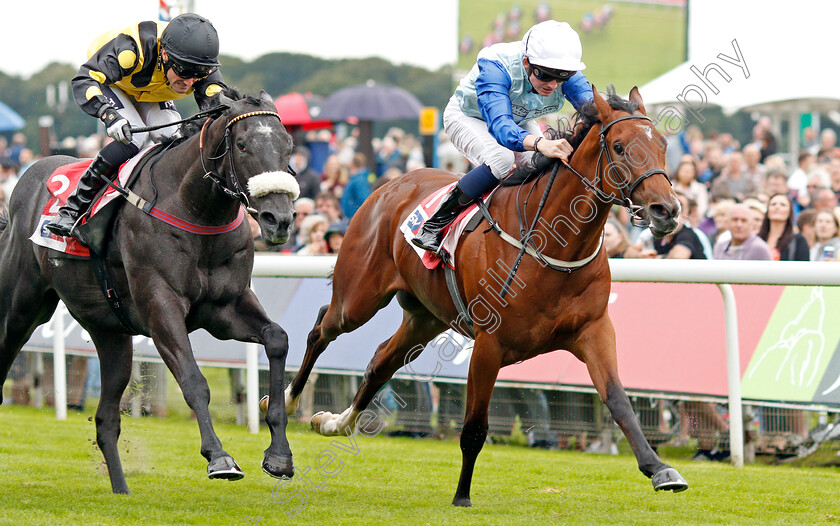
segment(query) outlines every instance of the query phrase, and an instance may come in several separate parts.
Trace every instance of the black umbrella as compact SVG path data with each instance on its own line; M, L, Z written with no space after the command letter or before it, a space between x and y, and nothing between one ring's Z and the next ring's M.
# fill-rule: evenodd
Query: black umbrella
M372 79L363 84L340 89L328 97L321 108L320 118L336 122L345 121L352 118L359 119L359 150L366 155L369 169L374 170L376 165L372 148L372 121L403 119L418 119L422 105L416 97L404 89L391 85L375 83Z
M416 97L407 91L396 86L384 84L379 84L369 79L367 83L340 89L328 97L322 106L320 118L338 122L354 117L360 121L374 121L404 119L418 119L422 105Z

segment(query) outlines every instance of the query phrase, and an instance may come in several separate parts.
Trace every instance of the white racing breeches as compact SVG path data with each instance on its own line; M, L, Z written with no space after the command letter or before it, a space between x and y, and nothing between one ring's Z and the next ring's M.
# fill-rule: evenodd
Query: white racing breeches
M128 95L116 86L104 86L103 94L110 99L112 104L116 107L121 115L127 119L132 127L155 126L175 122L182 119L173 101L155 102L140 102ZM175 125L149 132L133 133L131 143L142 149L150 138L155 144L165 138L179 136L180 128Z
M531 157L534 152L515 152L501 145L489 132L487 123L481 119L465 115L461 110L456 97L452 96L444 112L444 129L454 146L475 166L486 164L491 170L494 176L500 180L506 177L514 167L520 165ZM539 137L543 135L537 123L532 120L519 125L530 133Z

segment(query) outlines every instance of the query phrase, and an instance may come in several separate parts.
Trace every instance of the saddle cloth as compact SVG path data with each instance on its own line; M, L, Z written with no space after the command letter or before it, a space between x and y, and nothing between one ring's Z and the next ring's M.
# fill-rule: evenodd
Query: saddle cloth
M35 230L29 239L37 245L53 249L66 254L83 258L90 258L90 250L73 237L61 237L53 234L44 227L58 214L59 208L65 204L67 197L73 193L82 175L93 160L87 159L82 161L57 168L48 179L46 184L50 197L42 212ZM119 170L118 180L120 185L124 186L132 172L142 158L155 145L150 145L121 166ZM82 220L82 224L98 212L106 205L119 196L118 192L108 185L104 192L93 206L89 217Z
M439 189L423 200L401 225L400 229L409 245L418 255L426 268L432 270L443 264L443 260L437 255L422 249L412 244L411 240L416 237L426 220L438 210L445 197L456 183L451 184ZM478 212L477 204L472 204L459 214L453 222L445 229L440 251L445 251L449 254L448 261L450 267L454 268L454 257L460 237L472 217Z

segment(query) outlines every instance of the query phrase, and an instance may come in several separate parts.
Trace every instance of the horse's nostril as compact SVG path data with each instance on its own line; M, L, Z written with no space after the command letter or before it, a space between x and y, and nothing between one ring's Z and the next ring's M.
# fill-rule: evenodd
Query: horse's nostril
M657 219L662 220L669 219L672 215L671 210L663 204L654 204L649 207L649 211L650 215Z
M268 212L264 212L259 215L259 220L263 225L274 228L278 222L276 217L272 213Z

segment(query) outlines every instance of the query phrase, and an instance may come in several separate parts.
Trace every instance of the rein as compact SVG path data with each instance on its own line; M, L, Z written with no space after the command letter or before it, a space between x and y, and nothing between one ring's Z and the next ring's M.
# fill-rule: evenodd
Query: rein
M501 290L500 297L504 299L519 267L522 259L527 249L531 237L551 189L559 168L560 163L555 161L554 166L539 205L533 221L525 234L521 244L521 249Z
M225 105L218 105L209 109L195 114L189 117L176 121L156 125L140 127L131 127L131 133L139 133L157 130L175 125L193 121L206 117L216 115L230 108Z
M569 272L581 268L593 260L603 247L603 233L595 250L592 254L581 260L569 262L549 258L530 245L531 238L557 173L560 163L556 162L550 176L537 210L535 217L527 231L523 231L523 238L517 240L502 230L492 218L484 202L479 201L479 207L492 229L496 231L504 241L520 249L518 256L500 292L500 298L505 297L526 252L554 270ZM633 203L630 197L642 181L656 174L668 175L663 169L655 168L647 171L629 185L629 191L625 192L626 180L617 187L622 197L617 197L598 187L577 171L567 162L563 162L564 166L581 180L585 187L595 193L602 202L624 206L630 213L633 226L645 227L649 224L639 214L643 208ZM599 133L600 149L596 164L596 178L601 172L602 160L605 156L608 162L607 167L613 166L613 160L606 139L607 132L616 123L631 119L651 120L645 115L628 115L617 118L603 126Z

